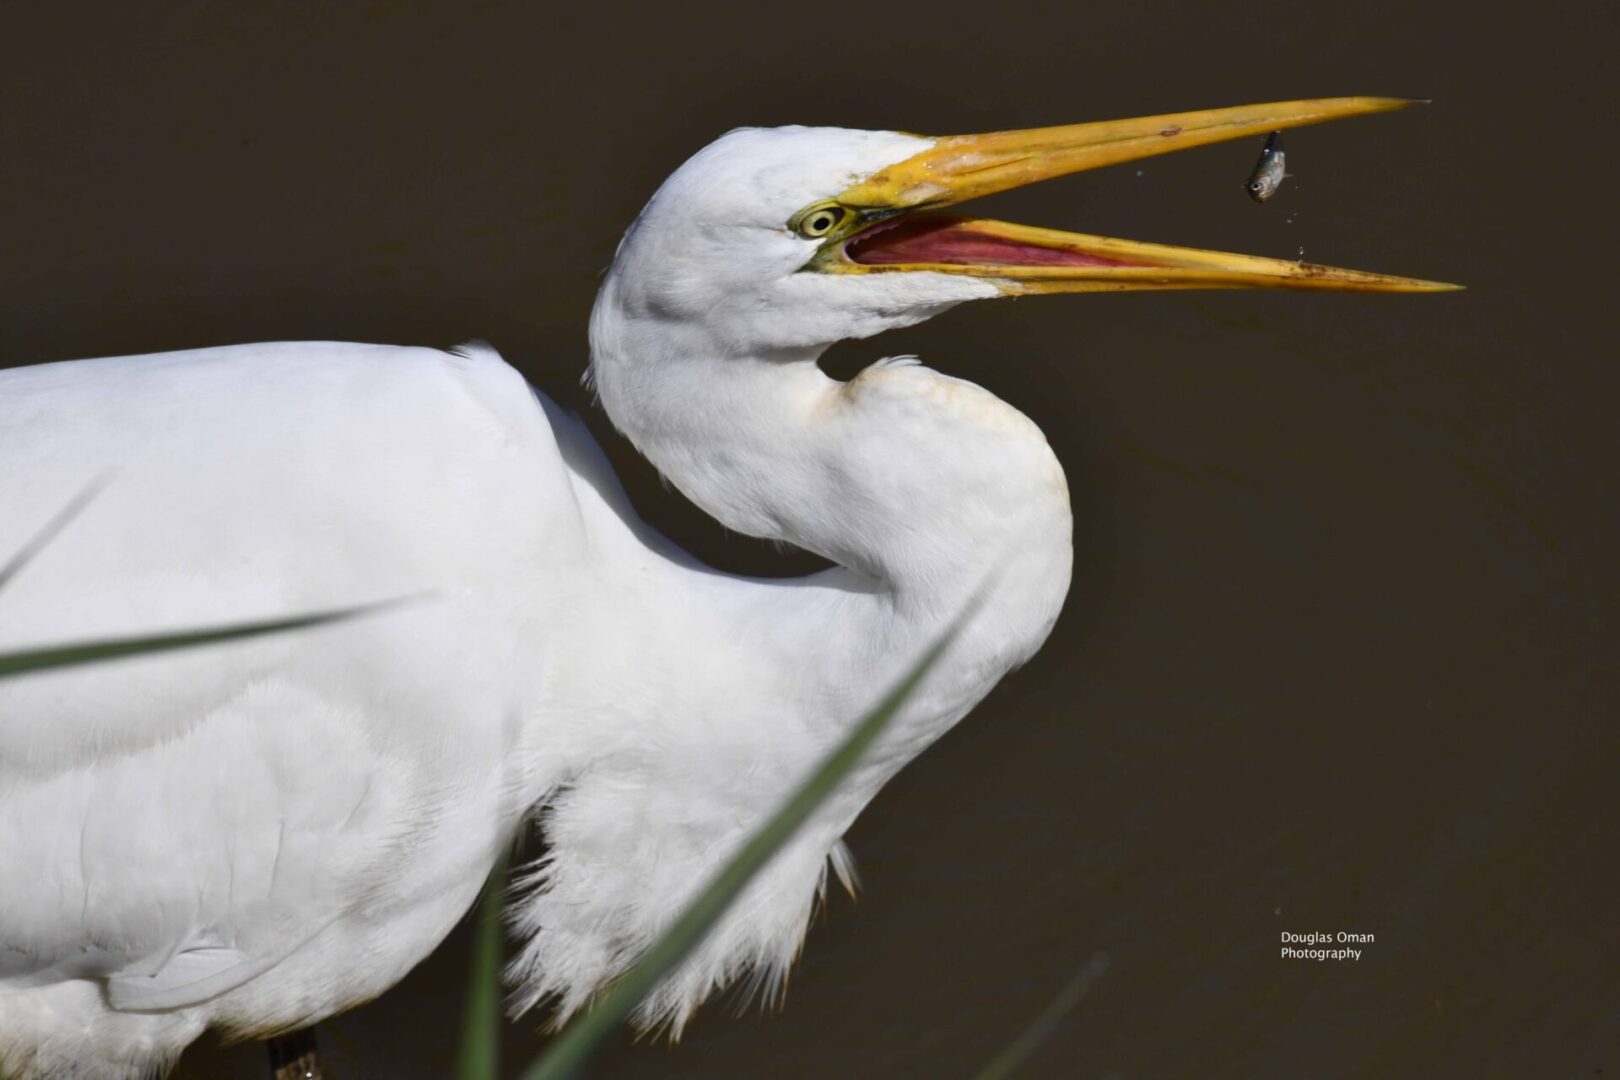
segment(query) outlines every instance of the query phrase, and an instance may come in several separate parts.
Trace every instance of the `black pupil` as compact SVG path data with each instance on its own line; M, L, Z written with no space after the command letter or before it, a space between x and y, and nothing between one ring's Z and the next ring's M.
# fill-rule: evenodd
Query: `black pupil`
M825 212L816 216L813 220L813 226L814 231L821 232L825 231L831 227L833 218L830 213Z

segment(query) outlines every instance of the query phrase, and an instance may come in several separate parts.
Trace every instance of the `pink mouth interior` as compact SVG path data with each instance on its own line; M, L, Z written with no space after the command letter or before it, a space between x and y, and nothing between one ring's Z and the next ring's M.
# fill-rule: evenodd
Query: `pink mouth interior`
M852 238L845 246L845 255L855 263L870 265L921 263L972 265L1051 267L1093 266L1129 266L1142 264L1059 248L1050 248L970 230L961 218L917 217L878 225Z

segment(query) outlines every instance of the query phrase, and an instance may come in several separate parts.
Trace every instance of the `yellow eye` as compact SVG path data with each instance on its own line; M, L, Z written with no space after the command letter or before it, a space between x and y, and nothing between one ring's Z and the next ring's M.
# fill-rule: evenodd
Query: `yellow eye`
M810 207L796 215L789 225L801 238L818 239L826 236L846 221L850 213L848 209L837 204L822 204Z

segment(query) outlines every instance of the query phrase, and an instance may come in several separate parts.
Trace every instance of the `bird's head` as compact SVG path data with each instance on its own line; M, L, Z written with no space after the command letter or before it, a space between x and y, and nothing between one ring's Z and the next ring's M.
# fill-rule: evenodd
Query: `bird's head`
M879 490L903 476L916 516L927 516L915 493L932 484L943 510L960 503L963 486L993 486L959 453L945 469L933 447L965 445L974 431L1034 431L1008 405L925 393L926 378L834 382L819 370L816 358L833 343L919 322L965 300L1048 293L1210 288L1417 292L1452 288L1438 283L1324 266L1028 227L957 214L955 204L1051 177L1220 141L1413 104L1394 98L1338 98L1296 101L982 135L930 138L900 133L800 127L735 130L699 152L666 181L625 236L599 296L591 322L592 374L600 401L615 425L689 498L736 532L791 541L848 565L875 565L893 545L893 499ZM874 519L852 525L854 479L881 462L869 485ZM903 384L928 399L915 409L861 390L881 381L892 390ZM1037 435L1024 448L1051 456Z
M622 242L606 292L618 312L664 325L703 326L718 352L757 356L811 349L920 321L964 300L1029 294L1157 289L1227 288L1407 292L1451 289L1440 283L1323 266L1021 226L947 212L956 203L1052 177L1220 141L1414 104L1410 99L1356 97L1305 100L980 135L933 138L900 133L797 127L734 130L699 152L668 178Z

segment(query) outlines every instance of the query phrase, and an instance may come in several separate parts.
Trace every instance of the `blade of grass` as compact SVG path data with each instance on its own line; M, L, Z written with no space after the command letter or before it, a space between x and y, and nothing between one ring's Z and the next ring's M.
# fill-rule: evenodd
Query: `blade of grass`
M1035 1053L1061 1021L1091 989L1110 965L1107 953L1096 953L1079 973L1061 990L1033 1021L978 1074L976 1080L1002 1080L1009 1077Z
M501 1018L500 981L503 939L501 909L507 881L507 857L503 854L490 874L478 911L475 926L474 953L455 1073L457 1080L497 1080L499 1067Z
M0 570L0 589L4 587L30 562L69 524L74 520L105 487L111 474L107 474L92 481L72 499L31 538Z
M851 771L945 651L977 604L977 600L872 710L865 714L846 737L756 832L634 967L621 976L591 1009L564 1029L544 1055L520 1076L525 1080L564 1080L578 1075L600 1044L628 1017L639 1002L701 942L729 905Z
M215 644L324 625L376 613L399 605L404 600L391 600L368 605L272 620L258 621L201 630L100 640L0 654L0 679L46 670Z

